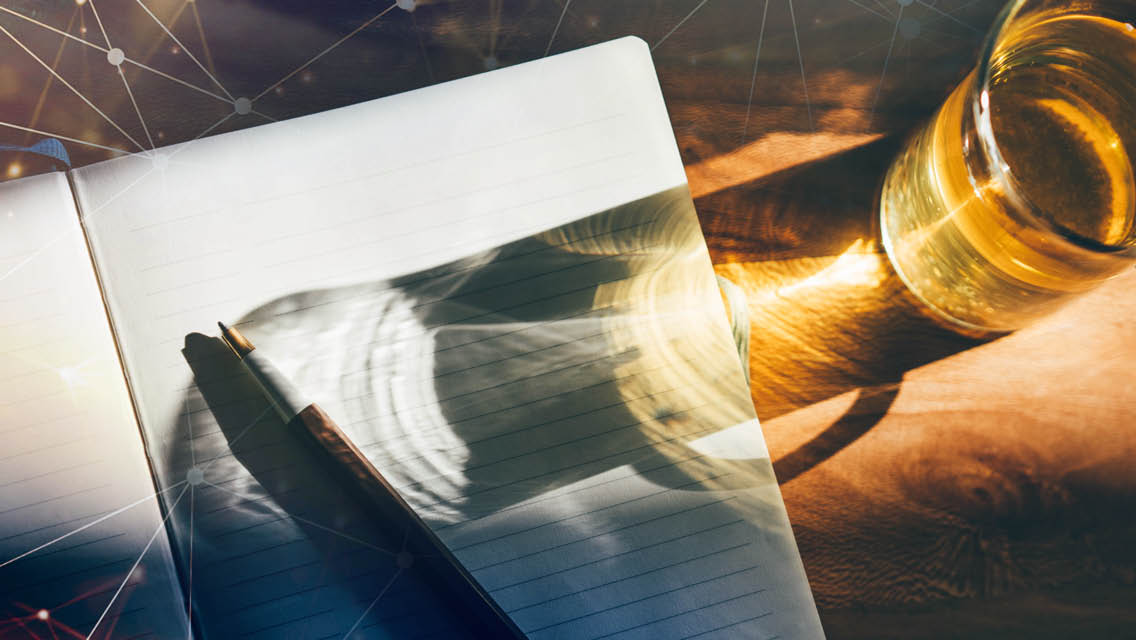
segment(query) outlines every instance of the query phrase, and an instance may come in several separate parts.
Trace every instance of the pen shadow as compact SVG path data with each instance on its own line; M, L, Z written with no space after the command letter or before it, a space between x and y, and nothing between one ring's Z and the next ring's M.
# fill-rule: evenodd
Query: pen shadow
M749 361L752 397L767 434L777 440L801 443L773 461L779 482L786 483L820 464L868 432L887 412L899 393L905 372L991 340L993 336L968 337L950 329L911 295L891 265L879 239L878 196L882 178L899 151L902 138L890 137L787 171L700 198L697 203L718 274L739 285L746 295L751 330ZM849 407L837 419L810 415L808 408L848 392L856 394Z
M413 570L400 570L395 560L406 541L399 530L379 521L338 484L326 460L308 448L269 407L259 386L221 339L194 333L186 336L183 354L193 371L195 387L187 404L207 410L219 434L197 429L189 439L223 435L224 447L193 462L182 459L180 467L200 470L195 516L178 519L193 529L182 533L180 541L192 540L197 587L194 594L198 608L210 610L199 618L206 624L221 624L225 633L256 630L255 607L242 603L248 586L256 592L254 605L271 601L274 595L300 610L320 610L333 603L339 607L301 632L317 635L323 624L341 633L357 622L360 631L378 625L402 638L441 633L449 637L465 637L459 620L437 613L447 607ZM374 603L384 584L391 587ZM192 470L186 473L192 484L195 480ZM358 617L366 609L366 621Z

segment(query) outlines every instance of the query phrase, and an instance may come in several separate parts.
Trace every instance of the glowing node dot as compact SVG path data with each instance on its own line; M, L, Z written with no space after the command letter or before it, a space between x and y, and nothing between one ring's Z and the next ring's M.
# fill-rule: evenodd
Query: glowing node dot
M234 105L235 112L239 115L248 115L251 111L252 103L250 99L246 97L242 97L235 100Z
M45 609L41 609L35 614L36 618L42 621L46 621L50 616L49 612ZM81 2L78 4L82 4Z
M7 172L7 176L10 178L17 178L21 176L23 171L23 168L21 164L14 162L8 165Z
M87 0L75 0L75 4L79 6L86 4Z
M402 569L410 568L414 562L414 556L410 553L406 551L402 551L396 555L396 566Z
M404 10L408 12L412 12L415 8L416 4L416 0L397 0L396 4L399 8Z
M186 479L189 484L195 486L200 485L204 480L204 473L199 467L193 467L186 473Z
M285 91L283 87L284 86L278 86L274 89L274 93L278 96L282 96L283 95Z
M115 47L108 51L106 57L109 63L114 66L119 66L124 62L125 58L124 52L119 48Z

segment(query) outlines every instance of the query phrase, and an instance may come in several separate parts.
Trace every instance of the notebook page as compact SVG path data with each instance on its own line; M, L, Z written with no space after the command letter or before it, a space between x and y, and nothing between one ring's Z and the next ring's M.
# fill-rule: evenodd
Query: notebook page
M168 484L194 476L197 509L172 515L181 541L195 540L195 594L203 625L246 637L376 637L396 623L426 634L445 610L400 616L409 601L383 544L366 545L382 533L314 474L228 356L207 338L218 319L235 324L336 419L531 637L821 637L820 628L727 328L647 48L630 38L352 107L208 139L80 170L77 182L159 478Z
M60 172L0 184L0 636L9 637L186 637L184 608L152 480L67 181ZM171 485L167 494L176 500L181 488Z

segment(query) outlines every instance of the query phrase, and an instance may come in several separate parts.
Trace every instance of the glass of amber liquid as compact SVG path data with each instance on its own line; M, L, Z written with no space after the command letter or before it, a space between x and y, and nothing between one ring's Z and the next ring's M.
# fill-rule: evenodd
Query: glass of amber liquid
M891 262L908 289L946 323L966 333L988 334L1016 330L1136 263L1136 199L1132 161L1136 147L1136 0L1013 0L1001 11L985 42L979 64L951 94L930 124L910 141L888 171L881 195L882 240Z

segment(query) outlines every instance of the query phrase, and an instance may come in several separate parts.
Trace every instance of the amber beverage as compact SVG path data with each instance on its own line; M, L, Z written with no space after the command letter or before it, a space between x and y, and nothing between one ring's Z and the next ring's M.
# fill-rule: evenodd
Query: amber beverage
M1136 1L1066 2L1015 0L1002 11L988 37L978 67L954 90L931 123L911 140L888 172L881 196L882 237L891 262L911 292L947 323L970 334L1019 329L1136 262L1136 193L1132 164L1136 139Z

